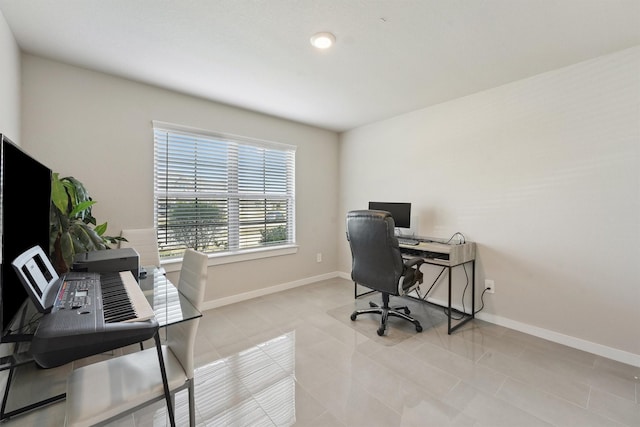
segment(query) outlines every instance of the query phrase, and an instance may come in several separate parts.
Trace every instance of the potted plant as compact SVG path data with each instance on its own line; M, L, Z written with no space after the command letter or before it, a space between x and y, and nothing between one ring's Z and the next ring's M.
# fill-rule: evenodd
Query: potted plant
M52 180L50 220L50 255L57 272L61 274L70 270L75 254L92 251L110 249L109 244L113 244L127 239L120 237L106 236L107 222L97 226L97 220L92 216L91 208L96 202L92 200L82 183L73 177L66 177L60 178L58 173L53 173Z

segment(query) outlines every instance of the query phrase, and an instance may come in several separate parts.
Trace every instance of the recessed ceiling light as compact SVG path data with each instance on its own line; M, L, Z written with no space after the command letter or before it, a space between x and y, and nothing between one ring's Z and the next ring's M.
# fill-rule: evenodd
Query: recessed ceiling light
M310 40L311 44L315 47L321 49L326 49L332 46L335 42L335 37L332 33L326 32L321 32L313 35Z

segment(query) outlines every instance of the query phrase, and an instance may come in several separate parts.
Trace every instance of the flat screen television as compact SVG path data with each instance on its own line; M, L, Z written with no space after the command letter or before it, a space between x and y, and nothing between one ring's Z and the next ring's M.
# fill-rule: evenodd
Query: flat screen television
M49 229L51 198L51 185L52 171L22 150L5 136L0 134L0 281L0 342L8 342L20 340L20 331L11 330L11 322L28 298L26 291L11 264L16 257L26 250L36 245L41 246L45 252L49 254Z
M369 209L374 210L381 210L389 212L394 220L396 228L404 228L408 229L411 228L411 203L401 202L369 202Z

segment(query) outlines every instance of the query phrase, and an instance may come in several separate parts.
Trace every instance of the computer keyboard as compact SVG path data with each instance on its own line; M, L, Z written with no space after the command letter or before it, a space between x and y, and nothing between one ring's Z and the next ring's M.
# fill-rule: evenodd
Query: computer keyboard
M418 245L419 243L419 241L414 239L406 238L398 238L398 240L399 244L404 245Z

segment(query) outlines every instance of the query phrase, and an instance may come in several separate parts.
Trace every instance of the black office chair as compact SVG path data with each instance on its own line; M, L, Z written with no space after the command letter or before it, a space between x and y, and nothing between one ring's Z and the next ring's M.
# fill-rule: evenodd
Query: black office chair
M347 213L347 240L349 241L352 254L352 280L356 283L382 293L383 306L379 306L371 301L369 304L371 308L355 310L351 315L351 320L355 321L358 315L366 313L376 313L381 315L381 323L377 332L379 336L383 335L386 328L388 316L398 317L412 322L415 326L417 332L421 332L422 328L419 321L410 316L410 310L407 306L389 307L389 296L402 296L416 288L423 282L423 276L419 266L425 262L420 258L414 258L404 261L400 253L398 241L394 234L395 224L390 212L375 210L358 210Z

